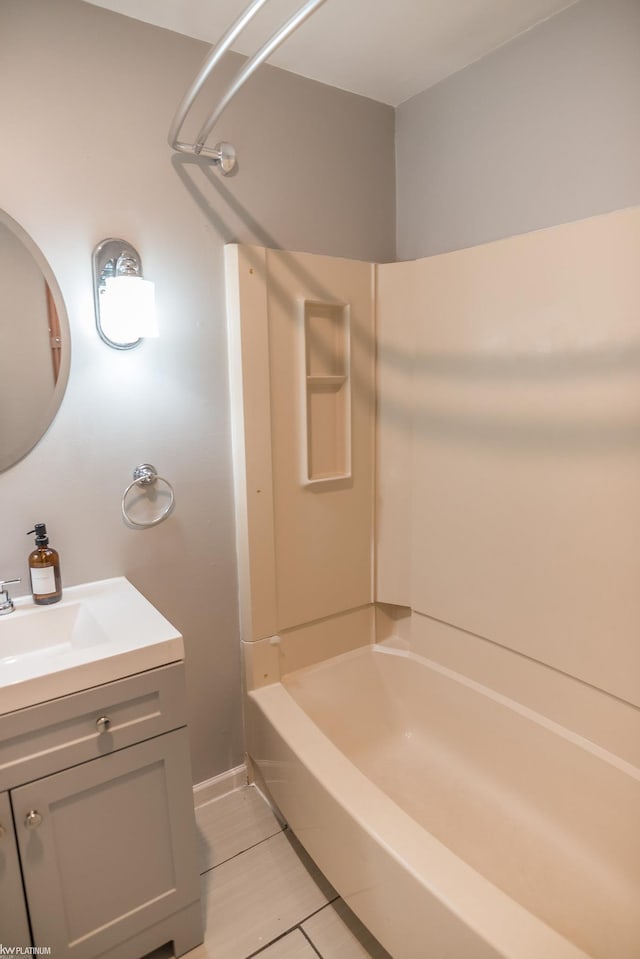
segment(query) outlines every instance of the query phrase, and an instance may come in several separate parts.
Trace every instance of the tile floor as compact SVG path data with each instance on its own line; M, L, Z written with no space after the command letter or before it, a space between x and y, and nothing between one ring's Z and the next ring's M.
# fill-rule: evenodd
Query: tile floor
M196 817L199 837L205 934L205 943L187 954L186 959L310 959L390 959L388 954L353 915L297 842L289 830L281 824L256 787L247 786L196 808ZM153 959L170 954L158 949Z

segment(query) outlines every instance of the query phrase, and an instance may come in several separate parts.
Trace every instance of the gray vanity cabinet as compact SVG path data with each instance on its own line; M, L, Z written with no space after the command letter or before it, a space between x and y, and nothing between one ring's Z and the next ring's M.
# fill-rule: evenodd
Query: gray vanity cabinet
M10 791L1 794L0 819L12 811L18 850L7 867L9 897L20 901L15 913L22 926L9 927L17 945L49 948L53 956L81 959L136 959L171 939L177 956L202 942L199 876L187 729L184 725L185 697L182 664L175 664L0 717L0 787ZM4 904L0 904L0 943L7 944L4 929ZM25 927L23 895L27 906L32 935Z
M190 820L192 799L181 787L189 773L187 732L182 729L18 788L12 792L26 895L31 915L34 945L51 947L53 955L69 955L84 959L98 955L187 906L199 897L199 873L193 867L192 849L177 824Z
M11 808L8 793L4 792L0 794L0 946L12 948L24 947L30 942L28 920L24 901L22 883L15 838Z

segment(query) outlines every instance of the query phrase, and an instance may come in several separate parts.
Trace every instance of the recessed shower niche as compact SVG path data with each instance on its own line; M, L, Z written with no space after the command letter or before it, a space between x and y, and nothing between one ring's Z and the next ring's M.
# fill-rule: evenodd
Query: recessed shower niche
M374 507L375 443L375 324L373 268L370 263L318 255L230 245L225 249L235 475L244 478L244 493L236 499L238 529L261 529L250 541L240 534L241 565L246 568L251 614L243 624L243 637L259 640L343 610L355 610L372 602L371 525Z
M348 479L351 475L351 406L349 305L306 300L301 303L304 332L304 397L305 461L303 465L303 482L307 485L341 479Z

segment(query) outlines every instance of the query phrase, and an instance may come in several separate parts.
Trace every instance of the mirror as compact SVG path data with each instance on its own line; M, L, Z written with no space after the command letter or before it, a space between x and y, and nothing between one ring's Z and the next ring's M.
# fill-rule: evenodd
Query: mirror
M0 211L0 471L5 470L19 461L36 445L52 423L63 397L68 377L70 354L70 337L65 308L57 282L43 255L25 231L7 214Z

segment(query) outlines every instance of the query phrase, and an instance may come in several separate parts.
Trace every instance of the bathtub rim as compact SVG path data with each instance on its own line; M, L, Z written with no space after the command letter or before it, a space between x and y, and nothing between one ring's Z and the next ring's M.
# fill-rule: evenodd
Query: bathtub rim
M247 692L248 696L262 716L309 774L345 812L358 827L445 908L500 956L534 959L546 954L556 959L592 959L588 954L495 886L421 826L379 787L357 768L322 731L295 700L282 680ZM360 654L368 646L345 653L305 669L317 669L335 660ZM248 752L260 771L262 761L251 752L252 732L248 729ZM327 878L340 890L338 881L329 874ZM385 650L390 653L406 655L405 651ZM366 818L358 811L363 808L367 810Z
M383 642L368 643L334 656L282 674L279 682L286 690L290 681L301 675L323 671L340 662L365 656L387 656L393 659L408 660L461 685L528 720L590 754L625 775L640 782L640 768L607 748L596 743L580 733L507 695L447 666L409 649L405 649ZM279 685L275 682L267 685Z

